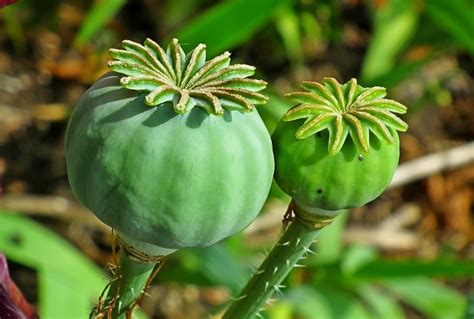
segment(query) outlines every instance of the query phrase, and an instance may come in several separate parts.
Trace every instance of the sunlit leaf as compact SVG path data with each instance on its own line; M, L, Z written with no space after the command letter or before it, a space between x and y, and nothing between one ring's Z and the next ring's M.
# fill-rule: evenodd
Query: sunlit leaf
M48 318L71 318L71 316L79 318L86 318L105 284L105 279L98 268L90 261L85 258L71 245L55 234L35 223L21 216L11 214L0 209L0 250L4 252L9 259L37 270L39 278L39 309L41 317Z
M106 24L113 18L126 3L126 0L102 0L100 1L95 1L93 6L88 13L77 34L74 40L75 45L80 46L85 44Z
M207 51L209 55L213 56L222 51L234 48L248 39L272 18L277 8L289 2L289 0L228 0L220 3L210 9L187 24L182 29L177 32L177 36L183 44L193 47L200 43L205 43L207 46Z
M410 0L394 0L385 2L376 9L374 21L374 31L362 65L361 78L361 83L372 83L373 79L389 72L396 66L397 60L410 39L412 38L415 33L418 19L418 12L414 2Z
M408 277L382 281L383 285L398 295L402 300L422 313L429 319L453 319L462 318L466 305L466 298L459 292L447 286L428 278L418 277Z

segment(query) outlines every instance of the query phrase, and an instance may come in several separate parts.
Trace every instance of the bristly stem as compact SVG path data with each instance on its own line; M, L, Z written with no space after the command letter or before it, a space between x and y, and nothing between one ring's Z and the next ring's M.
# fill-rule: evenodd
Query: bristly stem
M120 277L119 280L115 280L112 284L107 297L108 298L112 297L117 299L115 302L115 306L112 312L112 318L125 318L128 310L134 310L132 308L135 304L137 299L139 299L147 285L148 279L151 275L155 266L155 263L144 263L133 260L124 254L120 254L118 273Z
M318 226L310 225L299 218L295 218L288 227L281 238L266 258L260 267L254 274L241 293L241 294L230 306L224 314L223 319L248 319L253 318L262 310L268 300L275 292L279 293L282 287L281 283L286 277L292 268L298 266L297 263L304 254L311 252L310 247L320 232L324 225Z
M165 261L161 261L158 265L152 262L146 263L135 260L120 251L119 256L118 268L115 271L115 275L107 291L107 295L103 301L99 300L99 304L96 309L94 318L102 318L125 319L132 318L132 313L139 301L145 290L161 265Z

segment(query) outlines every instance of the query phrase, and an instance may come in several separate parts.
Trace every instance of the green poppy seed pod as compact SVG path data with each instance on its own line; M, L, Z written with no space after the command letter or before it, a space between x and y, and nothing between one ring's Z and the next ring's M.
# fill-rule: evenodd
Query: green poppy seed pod
M292 197L296 205L296 211L308 212L317 211L319 215L333 216L338 210L361 206L373 200L383 192L391 181L399 161L399 139L396 131L406 131L407 125L392 113L406 113L406 107L395 101L384 98L386 94L385 89L380 87L363 88L353 79L343 85L332 78L325 78L322 83L310 82L303 82L302 87L307 91L292 93L286 95L293 101L299 104L288 111L283 117L272 136L274 147L276 166L275 178L279 186Z
M266 103L267 97L257 92L266 87L265 81L247 78L254 73L254 68L247 65L230 65L230 53L225 53L206 62L205 45L199 45L186 55L177 40L173 40L166 51L148 38L143 45L126 40L122 42L123 50L111 49L111 55L115 60L108 63L113 72L102 77L84 94L71 116L66 135L66 158L69 181L75 196L100 219L117 231L125 246L139 255L165 255L179 248L208 246L239 232L250 224L263 206L270 188L274 167L271 139L254 105Z

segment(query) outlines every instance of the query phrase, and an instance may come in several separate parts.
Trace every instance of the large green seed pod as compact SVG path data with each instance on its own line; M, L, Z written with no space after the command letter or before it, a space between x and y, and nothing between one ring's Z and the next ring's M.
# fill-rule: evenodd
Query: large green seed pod
M322 83L304 82L302 86L307 92L289 93L288 97L299 104L287 112L273 134L276 169L275 178L280 187L294 199L297 208L307 211L315 209L333 211L361 206L373 200L385 190L392 178L399 160L399 139L396 130L405 131L408 125L390 112L406 113L406 106L392 100L384 99L386 89L379 87L363 88L353 79L342 86L333 78L325 78Z
M266 82L247 78L254 73L254 68L246 65L230 65L229 52L205 62L205 45L200 45L186 55L175 39L166 51L149 39L142 45L129 41L123 41L124 50L111 50L111 54L116 60L108 63L112 70L120 73L109 73L96 82L83 96L72 114L66 135L66 160L70 184L76 197L104 222L116 230L123 241L146 254L161 254L184 247L198 247L207 246L239 232L251 223L263 205L269 190L274 169L271 139L258 113L252 106L266 102L266 97L256 92L265 87Z

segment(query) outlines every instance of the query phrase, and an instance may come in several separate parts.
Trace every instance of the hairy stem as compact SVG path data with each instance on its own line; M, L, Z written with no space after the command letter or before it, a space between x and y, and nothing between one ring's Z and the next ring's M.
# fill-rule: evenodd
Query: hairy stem
M119 263L114 280L112 281L103 305L99 311L106 318L120 319L131 318L131 314L146 287L149 282L149 278L153 277L153 271L156 265L154 262L147 263L136 261L128 257L127 255L120 252L119 257Z
M261 311L269 298L276 292L278 293L282 287L281 283L285 278L293 267L297 266L297 263L304 254L310 252L310 246L316 238L323 226L317 227L309 225L301 220L296 218L289 226L281 238L266 258L260 267L254 274L241 293L241 294L229 307L223 317L223 319L247 319L254 318L256 314Z

